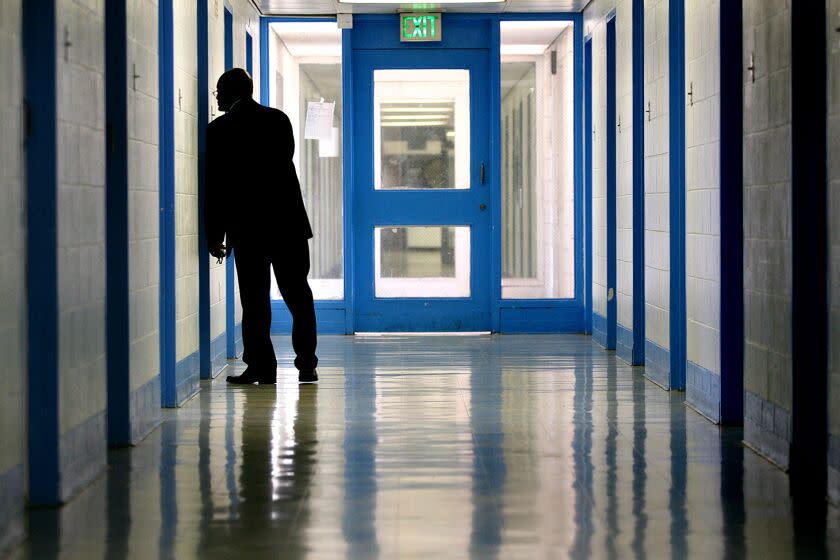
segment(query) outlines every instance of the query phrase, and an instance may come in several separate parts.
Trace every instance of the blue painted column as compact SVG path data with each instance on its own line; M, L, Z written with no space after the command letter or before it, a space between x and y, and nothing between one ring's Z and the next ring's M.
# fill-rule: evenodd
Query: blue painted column
M28 435L29 501L31 505L56 505L60 503L58 347L57 226L57 135L56 112L56 0L44 0L39 2L23 2L23 44L25 64L25 90L27 114L26 152L27 202L27 262L28 338L30 345L28 356Z
M584 332L592 335L593 293L593 268L592 264L593 252L592 244L593 240L592 218L593 192L592 174L593 170L593 163L592 150L593 146L592 101L592 86L593 82L592 71L592 38L586 38L584 52L584 89L585 93L584 104L584 114L585 128L584 132L585 172L585 192L584 196L585 212L585 245L586 249L585 258L586 263L585 270L585 323Z
M720 420L722 424L743 425L744 396L743 375L744 338L743 229L743 66L741 56L728 56L723 53L741 53L743 39L741 2L720 2L720 61L721 67L720 86L721 90L720 113L720 159L721 165L720 206L721 294L720 305L721 369Z
M669 0L669 65L670 111L669 124L670 228L670 388L678 390L685 390L686 331L685 202L685 31L684 0Z
M131 445L129 335L129 287L128 135L127 102L127 15L125 0L115 0L109 3L105 14L106 50L105 92L107 137L106 142L106 257L107 430L109 445Z
M633 336L632 365L645 365L645 233L644 216L645 184L644 95L644 0L633 0L632 9L632 41L633 87L632 99L633 131L632 198L633 202L632 217L633 243L632 247L633 269Z
M790 461L791 487L795 497L794 512L824 511L827 480L828 393L829 247L827 104L827 66L826 11L823 6L800 2L791 2L791 148L792 312L792 375L791 454ZM819 521L823 533L825 521Z
M606 42L607 76L607 110L606 134L607 142L606 148L607 160L606 172L607 180L606 190L607 222L607 336L606 349L616 349L617 313L617 262L616 185L617 175L616 132L617 123L616 114L616 24L614 15L607 22Z
M204 211L206 188L205 166L206 162L206 131L209 120L209 71L208 52L209 48L208 31L208 3L200 0L197 4L197 88L198 100L197 123L197 166L199 209L198 215L199 253L199 367L201 380L212 378L210 287L210 260L206 236Z
M175 292L175 230L174 207L175 197L174 130L174 81L173 0L159 0L159 90L160 94L159 115L159 180L160 214L160 363L162 389L162 404L165 408L178 406L176 375Z

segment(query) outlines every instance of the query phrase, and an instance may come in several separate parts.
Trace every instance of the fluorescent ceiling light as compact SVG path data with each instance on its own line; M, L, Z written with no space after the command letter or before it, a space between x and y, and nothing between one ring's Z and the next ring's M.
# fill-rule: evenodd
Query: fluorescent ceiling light
M443 107L380 107L380 112L416 113L426 113L451 112L455 109L450 106L445 106Z
M437 5L450 4L488 4L505 2L507 0L437 0L431 4ZM338 0L339 3L345 4L389 4L400 5L405 4L405 2L393 1L371 0Z
M377 100L380 104L399 105L416 105L420 104L425 105L435 105L439 104L444 106L438 107L430 107L437 111L446 110L446 107L451 107L454 102L453 98L439 98L428 97L424 98L392 98L394 99L382 98ZM400 107L394 107L394 109L402 111L406 109Z
M444 126L449 124L448 121L437 120L439 121L391 121L381 122L381 127L406 127L429 126Z
M395 114L391 115L382 115L381 119L385 121L400 120L415 120L413 121L422 120L440 120L447 119L451 116L440 114L426 114L412 115Z

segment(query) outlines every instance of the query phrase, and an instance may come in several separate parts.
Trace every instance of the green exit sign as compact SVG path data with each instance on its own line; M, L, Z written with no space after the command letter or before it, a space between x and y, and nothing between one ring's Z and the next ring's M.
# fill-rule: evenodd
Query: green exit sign
M438 41L442 40L442 34L441 13L404 13L400 15L400 37L402 42L415 42Z

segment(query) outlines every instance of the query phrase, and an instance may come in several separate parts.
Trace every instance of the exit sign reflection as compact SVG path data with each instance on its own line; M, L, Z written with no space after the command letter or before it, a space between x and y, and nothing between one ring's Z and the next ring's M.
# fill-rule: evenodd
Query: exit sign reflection
M442 37L441 14L437 13L433 14L407 14L400 14L400 36L402 42L411 42L440 41Z

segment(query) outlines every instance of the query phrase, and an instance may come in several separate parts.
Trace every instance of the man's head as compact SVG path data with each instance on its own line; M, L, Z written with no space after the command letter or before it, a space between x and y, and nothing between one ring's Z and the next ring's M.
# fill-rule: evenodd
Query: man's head
M235 102L246 98L250 99L253 94L253 81L247 72L240 68L234 68L223 73L218 80L216 97L220 111L229 111Z

